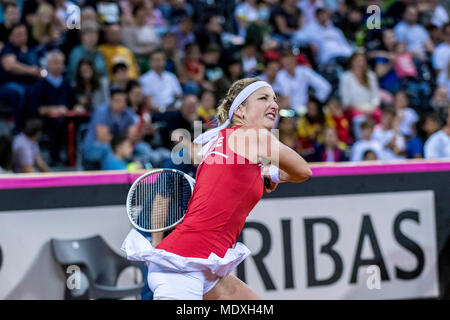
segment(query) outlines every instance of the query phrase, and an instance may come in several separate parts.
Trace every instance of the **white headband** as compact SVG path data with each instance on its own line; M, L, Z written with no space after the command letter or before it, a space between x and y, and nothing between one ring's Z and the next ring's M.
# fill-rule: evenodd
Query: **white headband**
M223 124L204 133L198 136L194 141L195 144L206 144L199 153L203 155L209 148L213 141L218 137L219 131L226 128L230 125L233 115L235 111L251 94L257 90L262 87L268 87L272 88L270 84L264 81L258 81L249 85L242 90L237 96L234 100L230 108L229 112L229 116L227 120Z

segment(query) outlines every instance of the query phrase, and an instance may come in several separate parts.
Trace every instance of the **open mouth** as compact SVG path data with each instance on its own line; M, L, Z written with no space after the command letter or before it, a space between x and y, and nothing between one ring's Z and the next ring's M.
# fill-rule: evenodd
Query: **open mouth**
M265 114L265 117L269 118L269 119L274 121L276 118L276 114L272 112Z

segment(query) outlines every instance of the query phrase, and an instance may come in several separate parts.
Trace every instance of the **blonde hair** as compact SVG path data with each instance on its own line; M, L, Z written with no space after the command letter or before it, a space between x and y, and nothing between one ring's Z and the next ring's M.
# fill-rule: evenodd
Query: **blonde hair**
M217 117L221 124L228 120L229 116L229 111L233 102L240 92L249 85L260 80L259 78L245 78L237 81L232 84L227 93L225 97L222 101L217 110Z
M54 30L53 21L49 24L45 24L42 19L44 15L48 14L53 16L54 12L53 8L50 4L46 3L42 3L38 8L34 20L32 30L32 35L36 41L41 42L44 36L52 37Z

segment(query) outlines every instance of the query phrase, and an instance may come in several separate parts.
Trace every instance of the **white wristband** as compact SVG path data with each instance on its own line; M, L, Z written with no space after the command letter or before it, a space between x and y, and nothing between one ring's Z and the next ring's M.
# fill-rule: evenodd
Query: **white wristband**
M279 176L279 168L273 165L272 164L269 168L269 174L272 181L276 183L280 183L281 182Z

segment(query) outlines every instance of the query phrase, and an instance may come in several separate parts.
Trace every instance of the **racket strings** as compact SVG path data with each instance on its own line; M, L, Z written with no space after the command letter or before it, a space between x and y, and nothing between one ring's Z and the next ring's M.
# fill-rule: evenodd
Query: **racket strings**
M141 228L149 231L151 230L166 229L180 221L184 217L192 191L191 185L184 175L175 171L162 171L147 176L136 184L131 196L130 207L130 217L134 223Z

